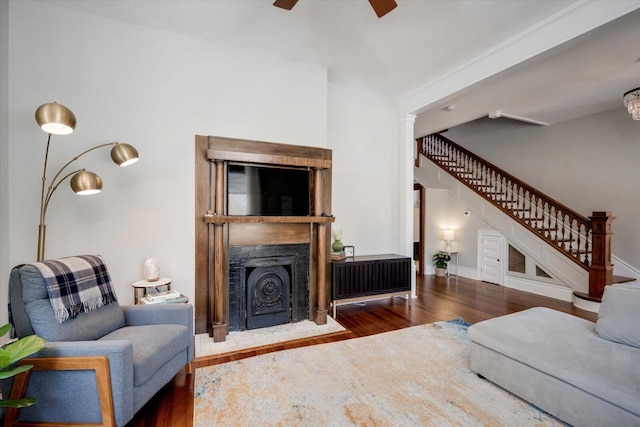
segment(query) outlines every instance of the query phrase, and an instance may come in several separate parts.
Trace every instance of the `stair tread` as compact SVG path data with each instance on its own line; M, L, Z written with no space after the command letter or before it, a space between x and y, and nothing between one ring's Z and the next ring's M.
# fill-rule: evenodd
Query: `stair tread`
M635 278L620 276L614 275L612 284L618 284L632 282L637 280Z
M599 302L603 301L601 297L592 296L586 293L578 292L572 292L576 297L590 301ZM635 278L631 278L622 276L615 276L614 274L612 284L628 283L636 280Z
M602 298L600 297L590 296L589 294L580 292L573 292L574 295L579 298L590 301L595 302L601 302Z

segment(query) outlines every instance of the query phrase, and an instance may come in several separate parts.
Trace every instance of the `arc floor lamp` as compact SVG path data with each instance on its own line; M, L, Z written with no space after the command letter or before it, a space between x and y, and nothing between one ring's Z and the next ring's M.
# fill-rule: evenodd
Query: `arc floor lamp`
M52 135L66 135L72 133L76 126L76 118L72 111L63 105L55 103L48 103L40 106L35 113L36 122L48 135L43 169L40 210L40 220L38 234L37 261L44 260L46 227L45 220L48 206L54 193L60 184L70 177L70 186L75 193L81 195L89 195L99 193L102 188L102 179L95 173L82 169L72 171L61 177L67 167L81 157L90 152L103 147L111 147L111 158L118 165L122 167L135 163L138 159L138 152L134 147L126 143L112 142L98 145L88 149L75 156L64 165L54 176L47 188L47 166L50 144Z

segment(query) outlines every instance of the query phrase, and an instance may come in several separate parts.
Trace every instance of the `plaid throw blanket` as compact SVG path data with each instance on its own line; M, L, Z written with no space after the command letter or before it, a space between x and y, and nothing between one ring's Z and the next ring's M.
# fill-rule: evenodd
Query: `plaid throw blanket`
M101 256L86 255L52 260L48 260L31 264L42 274L47 286L48 295L58 323L61 323L70 318L75 318L79 313L94 310L104 305L110 304L117 300L112 288L109 274Z

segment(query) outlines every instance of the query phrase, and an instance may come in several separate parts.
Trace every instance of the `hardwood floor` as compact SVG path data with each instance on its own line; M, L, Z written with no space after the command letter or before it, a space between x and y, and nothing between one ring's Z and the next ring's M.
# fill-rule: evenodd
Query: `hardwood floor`
M193 364L194 368L216 364L281 350L365 336L394 330L412 326L461 317L470 323L474 323L494 317L519 311L536 306L543 306L566 312L591 321L597 321L597 314L575 308L571 303L561 301L495 285L458 277L440 278L433 276L417 276L417 298L408 302L402 298L386 299L368 302L364 305L349 305L339 306L337 312L337 320L346 328L347 332L316 338L306 339L226 356L195 360ZM193 415L193 387L194 375L187 375L181 372L150 401L126 427L191 427Z

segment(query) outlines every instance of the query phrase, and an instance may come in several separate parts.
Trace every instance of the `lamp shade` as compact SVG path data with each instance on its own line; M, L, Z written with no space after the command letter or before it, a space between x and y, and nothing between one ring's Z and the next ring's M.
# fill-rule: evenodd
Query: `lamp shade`
M35 116L36 121L42 130L50 134L63 135L70 134L75 130L76 124L76 118L72 111L63 105L55 103L42 104L36 111Z
M123 167L130 165L138 161L139 158L137 150L132 146L128 144L124 143L116 143L111 150L111 157L114 162L120 166Z
M443 230L443 240L449 241L453 241L454 239L454 230L450 229L447 229Z
M102 188L102 179L96 174L92 172L81 170L74 175L71 179L70 184L72 189L76 194L81 195L90 195L95 194L100 192Z

